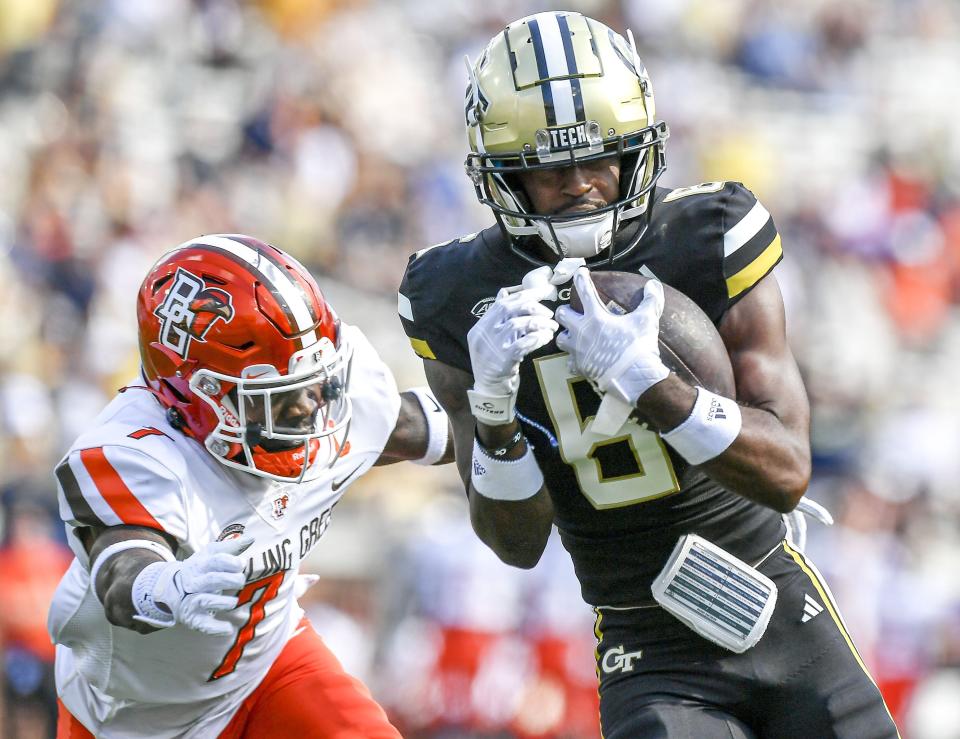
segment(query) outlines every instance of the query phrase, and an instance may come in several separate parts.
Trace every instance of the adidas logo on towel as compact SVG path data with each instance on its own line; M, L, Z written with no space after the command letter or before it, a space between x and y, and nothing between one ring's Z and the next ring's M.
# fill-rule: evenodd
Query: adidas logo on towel
M820 614L824 609L822 605L812 598L809 594L805 594L805 601L803 615L801 619L801 623L805 623Z

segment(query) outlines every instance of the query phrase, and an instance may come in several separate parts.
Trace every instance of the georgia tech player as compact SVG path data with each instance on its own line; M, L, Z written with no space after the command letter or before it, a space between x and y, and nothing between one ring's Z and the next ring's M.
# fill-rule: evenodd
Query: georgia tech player
M373 465L406 460L429 464L451 460L446 417L424 388L399 394L391 373L359 329L340 321L306 269L281 250L241 234L197 237L167 254L150 270L140 289L137 308L143 380L124 389L79 437L57 468L60 508L76 558L55 594L48 625L57 647L56 676L61 705L58 737L230 737L399 736L364 686L346 673L307 622L296 601L298 568L329 525L332 510L348 486Z
M772 270L782 257L778 232L766 208L740 183L716 182L676 189L661 187L667 126L655 118L652 85L632 43L602 24L573 12L547 12L519 19L495 36L469 71L465 116L471 149L465 165L481 202L493 209L497 226L412 255L400 290L399 309L405 330L424 363L429 383L451 417L458 461L477 534L507 563L529 568L538 561L553 523L572 556L585 600L596 607L602 728L604 737L895 737L896 729L845 628L827 588L801 550L786 540L782 514L794 510L810 479L809 408L799 372L786 341L782 299ZM658 354L657 334L663 299L659 281L649 282L642 305L628 315L614 315L599 302L587 269L577 268L566 258L581 258L593 270L615 269L651 275L689 295L719 328L735 371L736 399L689 386L667 370ZM571 274L584 304L583 315L567 307Z

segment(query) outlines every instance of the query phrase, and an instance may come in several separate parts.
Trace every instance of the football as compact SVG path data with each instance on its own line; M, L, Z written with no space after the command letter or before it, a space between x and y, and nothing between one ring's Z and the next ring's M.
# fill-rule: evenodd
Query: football
M693 300L667 284L663 284L665 301L659 329L659 343L661 359L668 368L689 384L702 386L725 397L735 397L735 380L726 347L712 322ZM644 285L649 278L638 274L616 271L596 271L590 273L600 297L612 312L630 312L642 301ZM571 292L570 305L576 310L582 312L582 303L574 288Z

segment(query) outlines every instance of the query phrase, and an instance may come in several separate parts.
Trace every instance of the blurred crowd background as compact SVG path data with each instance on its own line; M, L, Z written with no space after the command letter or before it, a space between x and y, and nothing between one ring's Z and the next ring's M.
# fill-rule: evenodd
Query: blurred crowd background
M405 387L423 381L395 314L395 292L409 252L489 225L463 172L463 54L476 58L489 37L520 15L558 7L583 11L622 31L632 28L655 86L658 113L671 127L663 185L680 186L721 179L743 181L761 197L779 224L787 257L776 271L786 298L790 337L812 398L815 469L810 495L833 510L835 527L811 526L810 551L832 585L858 645L908 739L960 738L960 397L956 390L960 348L960 7L954 0L588 0L556 6L528 0L0 0L0 488L3 514L0 558L0 633L3 661L2 737L47 736L52 701L45 605L68 559L55 513L54 463L84 426L136 371L134 297L141 278L160 253L200 233L244 232L283 246L309 265L343 318L365 328ZM582 602L563 548L553 541L541 565L529 573L504 567L471 535L463 493L452 470L400 466L373 473L353 488L310 564L324 578L303 599L309 614L348 668L364 679L410 737L598 737L591 613Z

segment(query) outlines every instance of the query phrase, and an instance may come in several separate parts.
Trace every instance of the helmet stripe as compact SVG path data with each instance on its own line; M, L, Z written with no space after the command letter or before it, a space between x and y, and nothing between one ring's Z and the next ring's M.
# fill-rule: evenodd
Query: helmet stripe
M543 43L537 19L530 19L528 25L537 65L539 79L544 80L550 77L545 56ZM553 84L549 83L541 83L539 86L541 91L548 128L557 125L557 117L555 109Z
M266 250L259 253L274 264L282 273L290 277L296 287L302 292L311 317L311 325L315 324L320 320L321 308L315 303L316 297L310 286L304 282L300 275L288 269L272 250ZM286 258L295 266L299 268L304 274L309 274L308 270L290 254L285 254ZM230 237L252 247L256 246L250 242L254 240L242 235L238 235Z
M576 72L569 67L558 13L544 13L537 16L540 21L533 19L529 22L529 26L538 64L538 71L542 80L549 79L555 80L540 86L545 90L549 88L554 110L554 121L548 125L564 125L578 122L572 82L568 77ZM548 93L544 92L545 101ZM544 64L541 68L541 58Z
M183 247L192 246L226 253L248 269L259 278L280 306L295 332L299 334L298 338L303 348L317 342L315 329L316 321L312 319L307 300L303 292L286 270L281 270L261 252L239 241L232 235L221 234L201 237L185 243Z
M557 19L563 46L565 59L567 66L568 74L573 75L579 74L575 51L573 47L571 33L566 15L558 15ZM583 102L580 80L573 77L570 82L574 105L576 121L585 123L586 117Z

